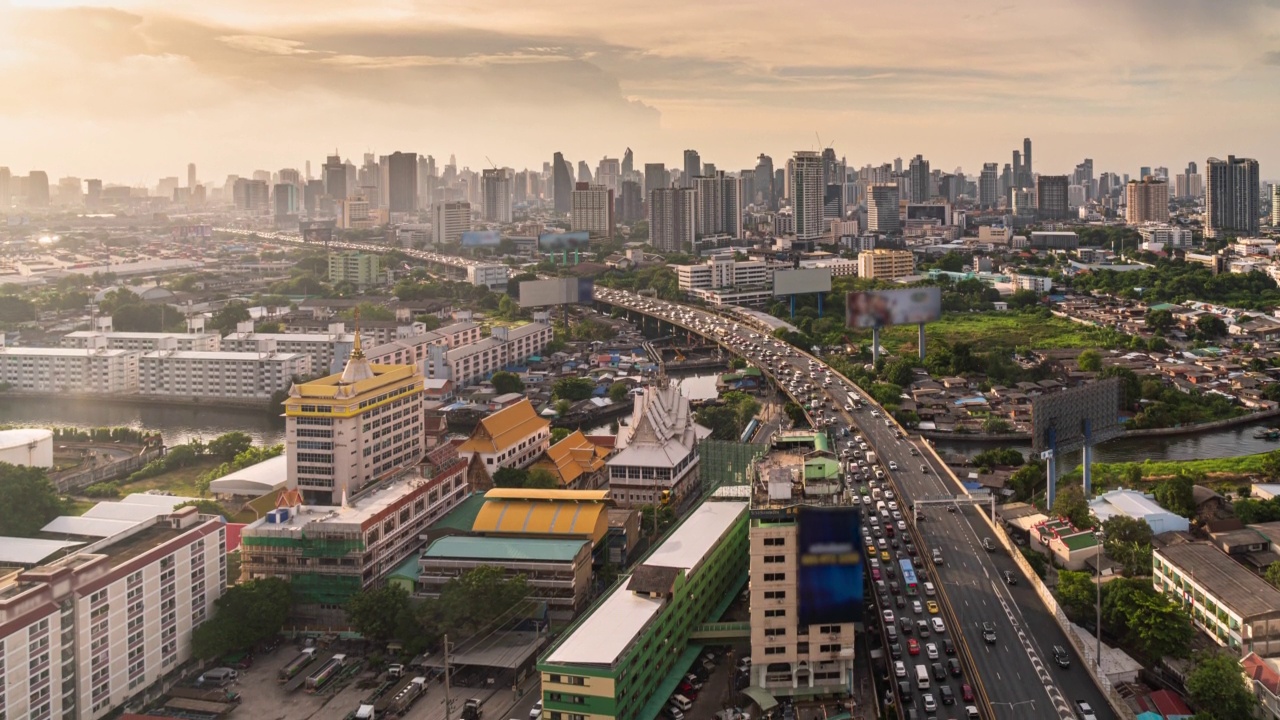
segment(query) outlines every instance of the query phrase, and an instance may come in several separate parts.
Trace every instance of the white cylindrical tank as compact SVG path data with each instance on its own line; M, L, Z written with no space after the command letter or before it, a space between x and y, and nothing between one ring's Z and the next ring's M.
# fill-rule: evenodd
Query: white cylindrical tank
M36 428L25 428L23 429L0 430L0 462L16 465L48 468L53 466L53 433L50 429Z

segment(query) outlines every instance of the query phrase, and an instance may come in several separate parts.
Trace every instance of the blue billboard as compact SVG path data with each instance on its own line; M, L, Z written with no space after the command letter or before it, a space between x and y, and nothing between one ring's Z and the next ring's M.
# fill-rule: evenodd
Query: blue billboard
M801 506L798 515L798 621L801 626L858 622L862 620L864 599L864 570L859 508L853 507L829 508Z
M560 233L546 233L539 235L539 250L543 252L559 252L569 250L586 250L589 246L589 234L586 230Z
M490 230L484 230L482 231L466 231L461 234L460 243L462 247L490 247L500 245L500 236L498 231Z

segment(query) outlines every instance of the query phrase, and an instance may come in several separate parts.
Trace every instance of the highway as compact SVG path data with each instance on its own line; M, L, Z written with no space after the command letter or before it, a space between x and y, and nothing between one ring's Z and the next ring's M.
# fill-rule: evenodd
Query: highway
M998 720L1067 720L1077 718L1076 701L1088 702L1099 720L1115 717L1082 661L1012 559L997 544L995 552L984 551L981 542L992 533L976 506L955 504L951 513L941 505L921 506L926 518L915 525L922 543L915 561L921 581L932 580L953 614L961 628L948 627L945 635L967 650L990 704L990 716ZM596 299L676 323L712 339L747 358L780 381L781 388L801 404L816 399L827 407L813 410L815 423L836 429L850 427L850 437L861 434L891 479L907 519L915 501L969 498L946 468L939 465L920 439L903 436L895 422L883 418L869 397L821 363L790 347L779 348L757 328L698 309L598 287ZM903 699L907 706L916 706L921 717L952 717L960 714L959 679L949 679L958 702L954 707L939 706L937 712L924 712L919 692ZM1053 659L1053 646L1061 646L1071 654L1071 668L1058 668ZM943 564L935 568L927 558L935 547L943 554ZM994 626L995 643L983 640L983 623ZM930 663L922 656L902 655L909 669L916 663ZM893 607L896 616L916 617L908 608ZM1011 587L1004 580L1004 572L1012 572L1018 583ZM851 413L845 409L856 398L863 407ZM895 565L901 551L894 548L889 565ZM921 640L921 644L942 640L935 636ZM874 610L868 597L868 616Z

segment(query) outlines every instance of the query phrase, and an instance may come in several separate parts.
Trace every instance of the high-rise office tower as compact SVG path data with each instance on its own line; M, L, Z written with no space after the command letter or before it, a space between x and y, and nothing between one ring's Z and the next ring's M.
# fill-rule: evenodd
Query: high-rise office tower
M658 189L668 187L667 174L664 163L646 163L644 166L644 198L647 199L652 191Z
M86 182L86 194L85 198L86 206L91 209L99 207L101 201L103 185L101 179L88 179ZM7 205L6 197L3 192L0 192L0 207Z
M483 170L482 181L483 196L482 203L482 210L484 219L489 222L504 223L512 223L512 181L510 171L504 168L496 168Z
M435 205L433 209L434 243L438 244L455 244L460 243L462 233L469 231L471 227L471 205L467 202L440 202Z
M620 161L616 158L607 158L602 158L597 168L595 183L602 185L611 190L617 195L620 190L620 184L622 177Z
M823 190L823 227L829 227L829 221L835 219L842 219L844 215L845 188L843 184L833 183L825 186Z
M931 198L930 165L919 153L910 161L908 174L911 186L911 201L918 203L928 202Z
M302 175L297 169L287 168L280 170L277 174L279 183L284 183L291 184L297 187L301 188L303 184Z
M303 208L307 216L311 218L317 217L319 213L320 202L320 198L326 194L323 180L319 179L308 179L303 190Z
M347 170L339 155L328 156L322 168L325 191L333 200L345 200L348 195Z
M643 206L643 191L640 183L635 180L624 180L621 185L618 214L621 222L626 225L630 225L644 219Z
M742 237L743 182L740 178L730 177L721 172L717 174L721 183L721 194L723 205L723 232L736 239Z
M696 222L695 191L691 189L664 187L651 192L648 199L650 243L656 249L663 252L689 252L696 236L695 229Z
M891 233L901 230L899 215L899 189L896 183L875 183L868 188L867 197L867 231L874 233Z
M385 163L387 184L385 195L387 200L386 205L392 213L410 213L418 210L418 155L413 152L395 152L388 156Z
M979 206L985 209L993 209L997 207L999 195L999 184L998 167L996 163L984 163L983 169L979 178Z
M574 231L587 231L590 236L612 240L614 233L614 196L612 191L602 185L583 182L578 182L572 192L571 215L571 226Z
M1167 222L1169 218L1168 204L1169 200L1168 183L1148 174L1141 179L1129 182L1126 187L1126 223L1134 225L1150 222Z
M819 238L824 231L823 212L824 188L822 181L822 159L819 153L810 151L796 151L791 161L792 167L790 192L797 240L813 240Z
M275 217L283 217L298 214L298 189L296 185L291 183L278 183L273 187L274 209Z
M7 167L0 167L0 211L6 210L11 206L12 190L12 178L10 169Z
M1032 150L1032 142L1030 138L1024 138L1023 143L1023 158L1022 162L1024 177L1024 187L1031 187L1033 181Z
M579 160L576 178L576 183L591 183L593 178L591 171L585 160Z
M571 207L571 197L573 186L570 168L562 153L556 152L553 156L552 164L554 208L555 212L563 214L568 213Z
M713 163L704 163L703 168L702 175L709 177L715 176L718 171L717 166Z
M1037 178L1037 205L1038 215L1041 219L1052 220L1063 220L1069 218L1069 210L1068 189L1070 185L1069 178L1065 175L1052 176L1042 175Z
M632 150L628 147L625 151L622 159L621 170L623 176L626 177L634 172L634 159Z
M1012 150L1012 160L1010 168L1010 176L1006 187L1011 190L1022 186L1022 167L1021 154L1019 150Z
M27 177L27 196L26 198L28 207L48 207L50 200L50 193L48 175L43 171L31 171Z
M1259 166L1256 160L1229 156L1225 161L1215 158L1207 159L1207 176L1205 186L1205 237L1215 238L1225 234L1233 234L1245 237L1257 236L1259 226Z
M1139 170L1138 177L1141 180L1153 175L1151 166L1141 166Z
M893 175L901 175L903 170L903 159L899 157L894 159L893 164Z
M682 187L690 188L694 186L694 179L700 175L702 171L702 165L700 156L698 152L694 150L685 150L683 157L683 174L681 180Z
M774 170L772 158L762 153L758 156L758 160L755 170L754 186L755 194L753 198L748 198L748 202L761 202L766 209L776 209L776 193L773 186L774 178Z
M1271 211L1271 223L1274 228L1280 228L1280 182L1271 186L1271 200L1272 204Z
M1198 169L1196 161L1189 161L1186 170L1186 174L1191 175L1198 174Z
M723 207L722 186L718 177L699 176L694 179L694 186L696 202L695 229L697 236L702 237L721 233L723 229Z
M529 195L529 179L530 173L526 169L516 173L512 177L512 192L511 196L513 205L523 204L527 202Z
M195 163L189 163L187 167L187 188L193 188L198 184L197 177L197 169Z

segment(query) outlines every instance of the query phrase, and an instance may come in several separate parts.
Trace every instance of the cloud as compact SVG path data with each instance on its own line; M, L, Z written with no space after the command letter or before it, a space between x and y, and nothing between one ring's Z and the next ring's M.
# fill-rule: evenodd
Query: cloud
M1264 64L1280 66L1280 51L1269 51L1263 57L1263 62ZM1280 3L1280 0L1276 1Z
M275 55L298 55L311 54L316 51L306 49L301 41L255 35L229 35L216 38L229 46L236 49Z

